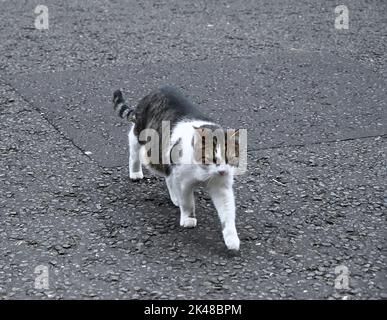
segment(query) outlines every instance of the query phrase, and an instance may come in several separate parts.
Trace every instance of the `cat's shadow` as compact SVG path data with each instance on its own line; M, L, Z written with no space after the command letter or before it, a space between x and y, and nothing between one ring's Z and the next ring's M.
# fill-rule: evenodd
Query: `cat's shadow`
M204 191L200 189L195 193L196 213L198 220L198 225L194 228L184 228L179 225L180 211L171 201L163 178L157 177L150 175L145 175L144 179L132 181L128 176L121 176L117 177L112 181L105 198L105 207L111 207L112 203L111 196L113 194L117 195L117 199L114 203L115 210L104 220L107 227L112 228L122 229L122 226L130 228L122 233L129 237L133 238L132 230L136 230L135 236L139 239L151 229L158 233L157 237L164 237L153 242L160 244L160 250L164 249L167 251L171 243L176 242L181 243L181 250L189 252L190 256L216 255L225 258L231 258L236 256L240 256L240 252L232 252L227 249L222 238L221 229L216 211L209 197Z

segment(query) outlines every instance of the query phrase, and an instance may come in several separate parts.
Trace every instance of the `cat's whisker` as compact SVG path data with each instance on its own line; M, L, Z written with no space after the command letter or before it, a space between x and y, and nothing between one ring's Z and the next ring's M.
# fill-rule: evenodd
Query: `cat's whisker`
M205 180L207 180L206 185L207 183L207 186L211 183L214 178L214 176L213 175L209 175L207 179Z

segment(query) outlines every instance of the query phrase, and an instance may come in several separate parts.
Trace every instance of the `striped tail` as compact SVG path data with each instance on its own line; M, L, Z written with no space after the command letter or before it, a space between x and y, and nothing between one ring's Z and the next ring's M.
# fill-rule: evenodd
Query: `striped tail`
M118 115L118 116L127 121L132 122L135 120L134 109L133 107L129 107L126 103L123 97L121 90L116 90L113 95L113 103L114 109Z

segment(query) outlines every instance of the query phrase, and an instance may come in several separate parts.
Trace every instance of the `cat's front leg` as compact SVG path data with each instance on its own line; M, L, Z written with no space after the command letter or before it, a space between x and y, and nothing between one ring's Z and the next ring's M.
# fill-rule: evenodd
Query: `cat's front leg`
M181 185L179 194L178 198L180 210L180 224L182 227L191 228L196 227L197 221L195 214L195 207L193 187L189 185Z
M223 237L226 245L229 250L239 250L240 245L240 241L236 231L235 220L235 202L234 195L232 187L232 183L228 183L230 184L213 185L209 187L209 192L221 222L222 228Z

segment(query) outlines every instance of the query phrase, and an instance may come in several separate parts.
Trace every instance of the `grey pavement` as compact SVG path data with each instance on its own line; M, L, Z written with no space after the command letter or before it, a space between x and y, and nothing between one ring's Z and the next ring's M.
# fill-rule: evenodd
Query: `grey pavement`
M348 1L350 24L348 30L335 30L335 1L74 1L1 1L0 23L0 299L48 298L169 299L374 299L387 298L386 241L386 97L386 3L382 1ZM208 114L225 126L246 128L248 132L248 172L236 178L237 226L241 240L241 254L229 254L224 246L216 213L206 193L199 189L197 196L198 227L189 231L178 226L179 211L171 204L163 181L147 172L142 182L131 182L128 176L127 125L114 116L110 103L113 90L121 87L132 104L155 87L167 83L179 87ZM49 8L50 28L44 31L34 30L34 7L43 3ZM36 266L48 267L49 287L45 289L35 287ZM349 289L335 287L336 267L348 268Z

